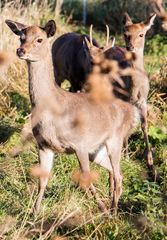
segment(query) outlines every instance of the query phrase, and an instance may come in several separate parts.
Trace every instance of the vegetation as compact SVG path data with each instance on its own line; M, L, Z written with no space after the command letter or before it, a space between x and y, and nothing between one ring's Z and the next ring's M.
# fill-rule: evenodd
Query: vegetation
M143 150L143 138L140 129L136 129L129 142L129 159L125 158L123 153L121 165L123 177L123 193L119 206L119 212L117 217L106 218L100 213L94 198L76 186L71 180L72 171L79 166L74 155L56 155L52 175L46 191L41 210L38 215L32 214L32 208L37 195L37 179L30 176L30 168L38 163L36 143L31 141L25 145L21 141L20 132L31 110L28 93L27 70L25 63L14 58L9 67L5 66L0 68L0 239L78 239L149 239L158 240L165 239L167 232L166 222L167 196L167 107L167 55L166 37L161 32L147 41L146 48L145 65L150 77L151 90L149 96L149 135L152 147L157 173L157 181L153 182L148 175ZM48 6L47 1L42 1L38 5L36 0L31 4L21 5L19 1L9 2L4 2L1 10L0 27L1 31L0 36L1 49L10 51L14 53L18 45L18 37L13 35L4 24L5 19L11 19L30 24L41 24L55 17L52 4ZM109 208L110 203L108 192L108 177L105 170L92 164L92 168L99 172L99 179L96 186L100 195ZM67 17L63 15L56 19L57 25L57 36L65 32L74 31L88 33L89 29L75 22L67 24ZM103 44L105 40L105 32L96 31L93 36ZM119 35L116 43L123 44ZM97 16L98 22L102 20ZM97 0L93 2L102 2Z

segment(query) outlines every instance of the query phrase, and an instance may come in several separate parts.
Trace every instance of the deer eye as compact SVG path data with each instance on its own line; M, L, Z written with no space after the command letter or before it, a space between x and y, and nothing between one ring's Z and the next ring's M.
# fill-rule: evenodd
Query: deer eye
M40 43L44 40L42 38L38 38L37 41L39 43Z
M142 37L145 35L143 34L138 35L141 37Z

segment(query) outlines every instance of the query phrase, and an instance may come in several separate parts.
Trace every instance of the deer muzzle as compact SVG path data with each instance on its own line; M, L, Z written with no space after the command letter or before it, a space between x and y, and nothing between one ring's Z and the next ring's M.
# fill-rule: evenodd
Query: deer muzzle
M22 57L24 56L26 52L24 48L18 48L16 52L17 56L21 58Z

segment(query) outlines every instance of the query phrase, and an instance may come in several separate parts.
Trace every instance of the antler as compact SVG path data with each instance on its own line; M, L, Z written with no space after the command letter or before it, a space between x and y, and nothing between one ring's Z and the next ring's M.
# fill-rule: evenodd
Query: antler
M115 45L115 37L112 37L112 43L111 47L114 47Z
M93 37L92 39L92 33L93 25L91 23L90 30L90 43L92 47L93 45L93 39L92 41Z
M106 25L107 34L106 43L106 48L109 44L109 27L110 26Z

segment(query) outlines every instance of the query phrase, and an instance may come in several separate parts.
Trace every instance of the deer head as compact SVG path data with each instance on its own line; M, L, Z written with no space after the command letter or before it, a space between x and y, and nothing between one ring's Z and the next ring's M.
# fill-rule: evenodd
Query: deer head
M106 25L107 35L106 40L106 44L105 46L100 48L96 46L93 45L92 37L92 33L93 25L91 25L90 28L90 41L86 38L85 37L85 42L86 44L93 62L95 61L96 57L100 56L102 54L110 48L112 48L114 46L115 42L115 38L112 40L109 39L109 29L108 25Z
M83 44L86 44L86 46L89 51L90 56L92 61L93 62L96 56L102 53L102 49L94 45L93 42L92 33L93 25L91 25L90 28L90 32L89 36L90 38L90 42L85 36L85 40Z
M29 61L38 61L42 58L45 57L46 51L46 47L42 47L47 44L46 43L50 37L51 37L55 34L56 30L56 26L55 21L51 20L44 26L46 27L28 26L14 21L8 20L4 21L14 33L20 37L20 46L16 51L17 56L21 59L23 59Z
M124 37L126 45L127 50L130 51L135 52L140 49L144 49L145 36L147 32L151 27L156 16L156 14L152 14L145 22L135 23L133 23L130 17L126 12L124 15L123 23L124 25Z

